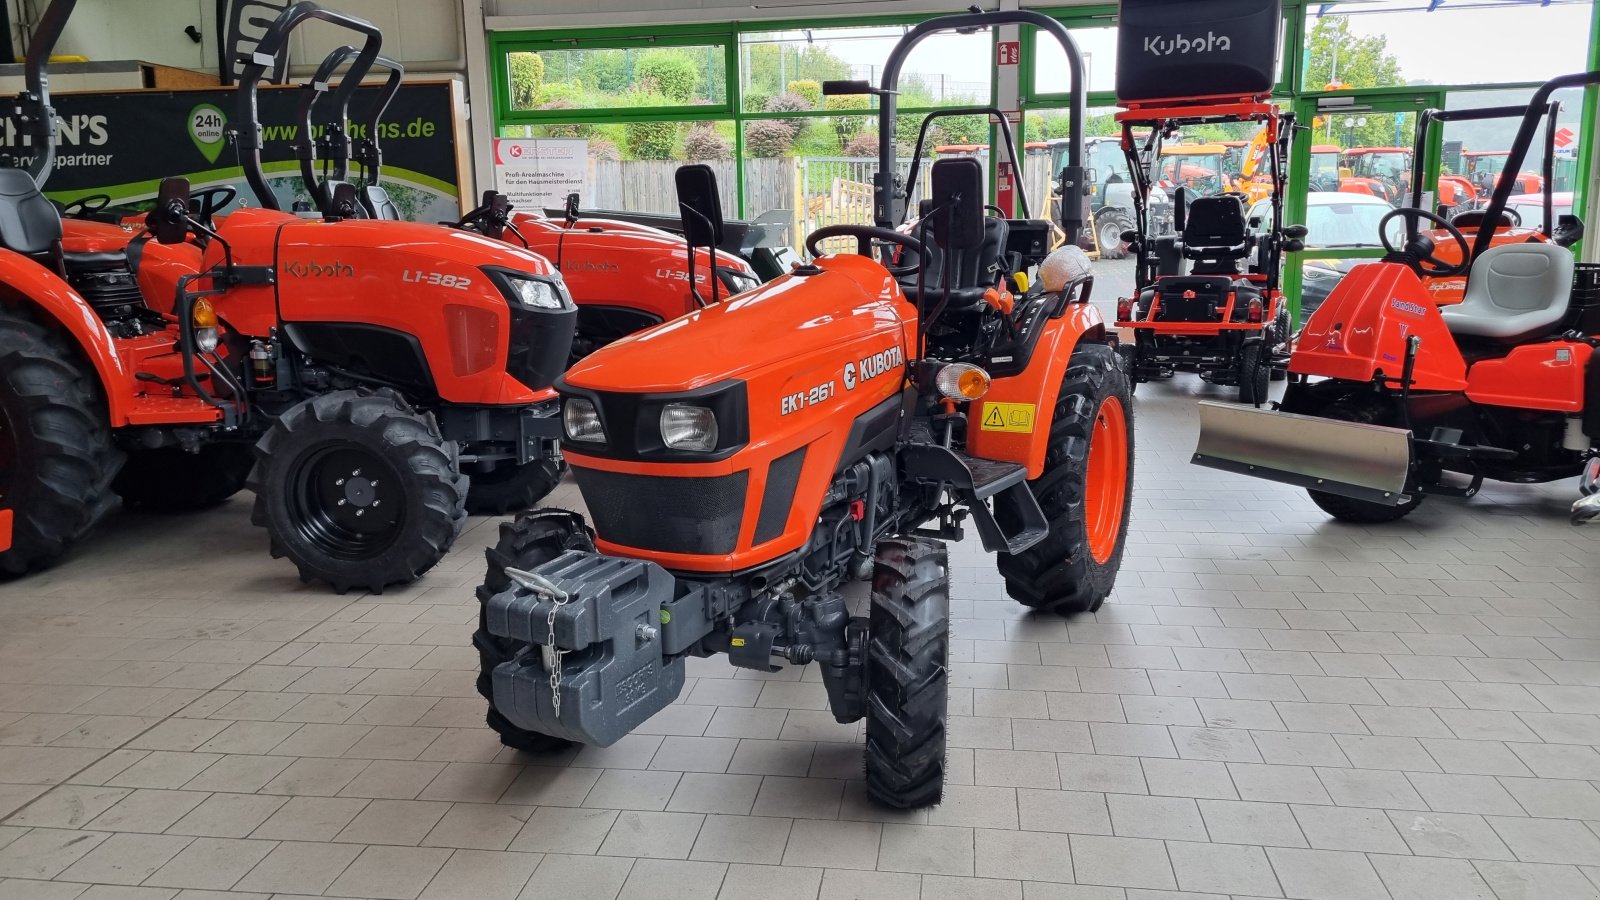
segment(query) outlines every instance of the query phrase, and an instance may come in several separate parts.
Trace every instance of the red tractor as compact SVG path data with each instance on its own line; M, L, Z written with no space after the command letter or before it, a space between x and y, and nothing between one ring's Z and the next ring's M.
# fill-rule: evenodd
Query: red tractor
M154 237L107 264L136 255L139 284L150 283L152 267L182 272L164 253L193 261L165 303L145 303L152 290L98 296L73 287L74 260L62 252L62 220L26 171L1 170L0 337L0 500L9 510L11 544L0 555L0 572L19 574L54 561L110 509L113 483L172 508L206 507L248 486L257 494L253 520L267 528L273 554L291 558L304 579L375 590L416 579L447 553L465 518L471 488L487 506L508 492L529 506L553 485L558 457L555 382L568 355L576 311L557 272L539 255L439 226L355 219L305 220L280 210L262 171L255 95L265 67L299 26L316 19L353 30L366 39L349 77L358 82L377 55L382 35L371 24L303 2L287 8L269 28L239 80L236 141L245 173L263 208L235 211L214 228L195 215L185 181L169 178L148 221ZM44 49L29 54L30 83L43 87ZM57 35L72 2L57 0L46 17ZM335 184L333 202L355 202L352 186ZM54 141L39 139L46 172Z
M949 651L950 560L945 546L969 516L988 550L998 551L1008 594L1030 607L1061 613L1094 611L1110 594L1119 567L1129 512L1133 408L1113 337L1088 300L1088 266L1056 273L1051 262L1086 259L1073 245L1056 252L1027 292L1015 274L1046 259L1051 223L986 215L982 166L974 158L937 160L916 223L903 232L908 196L888 141L880 151L875 226L833 225L808 236L815 261L750 292L602 347L562 377L564 449L593 522L563 510L537 510L504 525L481 589L479 690L490 702L488 721L508 746L539 752L577 742L609 746L671 702L684 688L686 659L722 653L736 666L763 672L816 662L837 720L866 722L866 791L889 807L918 807L939 802L944 784ZM889 56L881 89L864 82L829 82L823 92L877 95L881 134L894 134L898 75L907 55L930 34L1028 23L1060 41L1070 68L1075 115L1062 195L1083 193L1083 60L1064 25L1035 11L1004 11L933 18L909 29ZM683 179L706 227L692 239L707 243L719 212L692 168ZM872 583L867 615L853 615L842 590L852 580ZM1062 225L1071 245L1082 227L1082 202L1065 202ZM821 254L820 241L852 238L860 254ZM1012 160L1017 163L1004 116L994 110Z
M1389 256L1352 269L1307 323L1289 361L1290 385L1276 412L1201 404L1201 437L1194 463L1306 487L1316 505L1339 520L1361 523L1389 522L1409 514L1429 495L1472 497L1487 479L1519 483L1547 482L1589 472L1581 488L1593 498L1600 450L1600 365L1593 361L1600 342L1600 270L1577 266L1569 246L1581 233L1581 223L1567 216L1559 238L1502 240L1510 221L1502 219L1514 180L1499 181L1481 217L1472 242L1462 233L1462 216L1452 222L1419 207L1396 209L1379 226ZM1600 83L1600 71L1555 78L1540 88L1525 111L1506 163L1511 171L1522 166L1555 90ZM1423 277L1456 271L1468 275L1462 302L1441 309L1424 286ZM1393 218L1405 221L1405 241L1397 247L1384 227ZM1442 232L1454 246L1451 263L1434 241ZM1598 504L1590 498L1572 512L1576 522Z
M1271 372L1273 348L1289 339L1289 311L1278 285L1282 254L1302 249L1305 228L1281 224L1285 150L1293 118L1279 113L1265 93L1242 98L1122 99L1126 111L1116 114L1124 129L1123 146L1134 174L1138 229L1127 236L1137 251L1136 294L1118 301L1117 328L1130 330L1135 340L1124 347L1134 383L1170 377L1180 371L1193 372L1212 384L1237 386L1239 401L1258 405L1266 399ZM1246 196L1235 191L1188 200L1188 188L1179 188L1175 211L1176 235L1148 239L1144 203L1150 187L1137 162L1160 153L1162 136L1193 125L1242 121L1262 124L1267 163L1252 176L1266 182L1273 221L1252 225L1246 214ZM1134 126L1150 128L1143 143L1134 139Z

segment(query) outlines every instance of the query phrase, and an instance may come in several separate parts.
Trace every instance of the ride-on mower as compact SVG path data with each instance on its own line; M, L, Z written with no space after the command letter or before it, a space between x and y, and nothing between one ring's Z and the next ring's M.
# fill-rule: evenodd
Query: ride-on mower
M50 562L92 527L111 505L107 488L129 455L160 453L168 465L144 470L148 492L167 492L172 506L199 507L219 502L248 484L256 494L254 521L267 527L274 554L290 557L304 579L375 590L417 577L443 557L459 531L472 490L488 497L509 492L529 507L553 485L559 426L553 382L566 361L576 312L557 273L537 255L455 230L406 222L301 219L280 210L262 171L255 94L265 68L296 28L315 19L357 31L365 41L348 77L357 83L377 55L382 35L366 22L301 2L285 10L267 31L238 84L237 137L244 172L264 208L234 211L214 230L192 214L186 181L169 178L148 221L156 239L143 248L140 274L160 247L204 254L161 310L137 301L96 305L63 279L50 250L60 239L60 218L27 176L7 182L0 232L0 445L0 495L12 513L12 545L0 555L0 572L18 574ZM43 81L43 56L30 53L30 68ZM333 200L349 200L354 188L336 183ZM188 240L196 231L207 238L203 251Z
M1195 463L1306 487L1315 503L1336 519L1367 524L1397 520L1415 509L1426 495L1473 497L1485 479L1531 484L1570 477L1591 466L1583 490L1595 488L1595 457L1600 441L1600 366L1592 362L1600 337L1600 269L1578 266L1562 241L1524 239L1510 244L1496 239L1504 231L1481 226L1471 245L1457 226L1426 210L1402 207L1385 216L1379 231L1396 217L1406 220L1406 242L1379 262L1354 267L1307 323L1289 361L1290 383L1278 412L1203 404ZM1430 235L1417 226L1425 219L1450 236L1468 279L1463 302L1442 308L1433 303L1421 277L1445 267ZM1559 77L1539 88L1526 110L1505 167L1518 172L1557 89L1600 83L1600 71ZM1500 222L1515 181L1503 178L1482 213L1484 223ZM1565 235L1581 234L1581 223L1568 220ZM1573 510L1575 522L1592 501Z
M1031 608L1067 614L1097 609L1113 588L1126 534L1133 456L1131 399L1109 331L1087 299L1090 280L1081 250L1068 245L1046 259L1051 223L985 215L981 164L971 158L938 160L917 223L903 232L909 186L896 176L893 142L884 142L876 180L875 226L837 225L808 236L815 262L754 290L601 348L561 380L565 452L594 523L563 510L534 510L503 526L480 591L480 691L489 701L488 723L509 747L538 752L576 742L609 746L674 700L684 684L686 658L725 653L734 666L774 672L778 663L819 665L833 715L842 723L866 720L866 789L876 801L898 808L938 803L945 777L950 562L943 541L958 539L969 516L988 550L997 551L1008 594ZM880 133L894 134L899 71L908 54L928 35L1021 22L1059 40L1070 66L1074 128L1062 195L1083 191L1084 68L1077 47L1060 22L1030 10L941 16L912 27L890 53L881 83L829 82L823 92L877 95ZM868 614L852 616L843 588L862 579L872 582ZM1082 203L1068 202L1060 224L1072 244L1082 227ZM853 238L860 254L821 255L820 241ZM1025 292L1014 274L1043 260L1039 280ZM995 115L1013 164L1017 157L1004 116ZM696 201L703 218L715 220L717 206ZM880 244L900 254L873 258Z
M1274 347L1288 338L1289 315L1278 285L1282 253L1302 249L1305 227L1282 225L1284 162L1293 117L1280 113L1270 99L1277 54L1276 25L1264 43L1232 41L1237 50L1212 52L1205 61L1186 62L1182 80L1152 79L1141 67L1167 69L1169 64L1148 62L1151 54L1138 52L1143 36L1165 18L1168 27L1206 26L1216 14L1215 3L1183 7L1193 21L1171 22L1173 4L1160 0L1155 3L1124 2L1118 89L1123 149L1134 177L1137 230L1127 235L1137 254L1135 296L1118 300L1117 328L1132 331L1134 342L1124 346L1134 384L1189 371L1214 384L1238 386L1240 402L1258 404L1266 400ZM1256 142L1265 164L1252 167L1253 185L1267 185L1272 220L1262 232L1246 218L1247 195L1231 191L1188 199L1190 188L1180 187L1174 209L1176 236L1153 238L1148 233L1145 203L1152 186L1142 161L1160 157L1163 139L1185 127L1218 122L1258 122L1265 133ZM1281 10L1278 0L1235 0L1231 10L1242 21L1275 20ZM1173 97L1168 86L1175 82L1202 93L1198 96ZM1149 129L1143 141L1136 139L1134 128Z

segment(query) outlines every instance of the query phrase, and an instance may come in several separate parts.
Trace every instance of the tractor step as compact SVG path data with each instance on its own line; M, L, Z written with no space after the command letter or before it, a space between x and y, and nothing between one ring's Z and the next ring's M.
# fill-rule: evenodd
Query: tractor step
M923 481L945 483L965 497L986 550L993 552L1019 553L1031 547L1048 534L1049 525L1027 480L1027 468L1015 463L968 456L938 445L913 443L902 449L902 458L908 474Z

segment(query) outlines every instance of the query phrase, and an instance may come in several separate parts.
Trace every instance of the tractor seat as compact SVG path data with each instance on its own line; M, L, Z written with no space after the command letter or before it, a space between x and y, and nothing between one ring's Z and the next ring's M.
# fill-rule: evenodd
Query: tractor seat
M1232 194L1194 199L1187 212L1182 237L1183 257L1195 261L1192 274L1234 274L1239 271L1237 261L1249 255L1251 243L1243 199Z
M1009 225L1005 219L991 216L985 218L984 240L974 248L959 248L952 251L948 310L976 309L984 304L983 293L997 284L1003 267L1001 259L1009 234ZM920 276L928 303L937 303L944 295L943 282L946 250L932 239L930 228L929 238L924 245L926 252L918 261L921 266ZM917 294L918 274L902 277L901 285L908 298L922 307L922 299Z
M1569 249L1545 242L1504 244L1487 250L1473 263L1463 302L1441 310L1451 334L1472 338L1482 338L1503 343L1512 343L1548 334L1560 325L1567 315L1574 278L1574 257Z
M361 203L370 218L381 220L399 220L400 216L397 208L385 189L378 185L367 185L362 190L360 198Z
M54 253L63 235L63 228L59 211L41 192L31 176L25 170L14 168L0 168L0 245L21 254L35 256Z

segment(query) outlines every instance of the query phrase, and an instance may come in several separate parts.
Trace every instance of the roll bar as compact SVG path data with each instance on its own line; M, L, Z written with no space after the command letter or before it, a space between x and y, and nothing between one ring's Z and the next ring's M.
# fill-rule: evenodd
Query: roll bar
M1535 111L1532 106L1511 105L1455 110L1424 109L1419 115L1413 150L1410 208L1421 209L1423 204L1424 180L1431 125L1435 122L1443 123L1508 118L1522 118ZM1546 134L1546 188L1544 194L1544 232L1548 237L1553 231L1552 189L1554 136L1556 120L1560 110L1559 102L1551 101L1539 115L1548 119ZM1407 240L1415 238L1420 221L1414 217L1406 217ZM1485 214L1480 230L1487 228L1492 235L1498 216L1492 218Z
M372 64L387 70L389 74L365 128L366 135L352 142L346 128L351 101L361 82L347 77L341 81L333 97L336 112L319 139L314 133L313 111L323 95L329 92L331 80L337 68L359 52L356 48L345 44L331 52L318 67L310 82L305 85L297 117L300 124L295 146L304 182L320 211L327 213L331 199L327 194L326 186L317 175L314 164L319 158L333 162L332 180L343 181L348 175L348 164L353 155L371 172L370 180L376 181L377 162L381 155L377 142L377 128L382 115L399 89L404 66L382 55L373 58Z
M53 0L41 16L26 52L25 63L25 92L17 97L13 114L21 121L23 134L28 135L36 151L32 162L26 170L41 190L53 171L57 132L56 116L50 101L47 70L48 62L76 5L77 0Z
M357 32L366 38L345 77L352 90L363 79L378 56L382 41L381 31L373 24L362 19L328 10L309 0L303 0L284 10L268 29L246 62L239 80L235 128L230 130L236 141L244 174L262 206L271 209L281 208L265 177L261 162L262 132L258 109L258 90L260 81L285 49L289 35L297 28L309 21L319 20ZM339 110L341 117L347 114L347 104ZM342 133L347 123L342 117L339 126Z
M1494 222L1504 212L1516 182L1514 175L1521 170L1539 124L1548 115L1548 106L1555 91L1566 88L1600 84L1600 70L1560 76L1547 82L1537 90L1527 108L1518 131L1512 143L1503 172L1511 172L1513 177L1499 177L1484 215L1485 222ZM1489 248L1493 235L1493 228L1484 228L1479 230L1473 245L1471 258L1475 259ZM1546 191L1554 189L1547 180Z
M894 228L904 222L909 194L897 185L895 134L899 77L906 58L922 40L938 32L963 31L1008 24L1028 24L1052 35L1060 43L1066 55L1071 83L1069 137L1067 164L1063 171L1062 223L1067 243L1074 244L1083 225L1081 203L1065 202L1070 189L1081 192L1083 185L1083 135L1086 101L1083 59L1075 42L1062 22L1028 9L948 15L926 20L907 31L893 48L885 64L880 89L873 92L879 97L879 169L874 182L874 213L876 226ZM999 121L1008 148L1014 147L1008 120L1003 115ZM1023 173L1013 151L1014 176L1020 184Z

